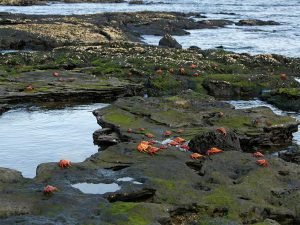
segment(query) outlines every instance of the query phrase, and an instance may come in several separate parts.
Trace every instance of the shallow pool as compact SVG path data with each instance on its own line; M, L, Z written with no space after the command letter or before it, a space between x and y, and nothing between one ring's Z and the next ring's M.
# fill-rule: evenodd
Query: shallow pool
M97 152L98 147L94 145L92 135L95 130L100 128L95 118L92 113L93 110L107 106L107 104L92 104L53 110L44 110L40 108L27 108L12 110L3 114L0 118L0 167L12 168L21 171L23 176L33 178L36 173L36 168L40 163L51 162L57 162L61 159L67 159L73 162L78 162L82 161L91 155Z

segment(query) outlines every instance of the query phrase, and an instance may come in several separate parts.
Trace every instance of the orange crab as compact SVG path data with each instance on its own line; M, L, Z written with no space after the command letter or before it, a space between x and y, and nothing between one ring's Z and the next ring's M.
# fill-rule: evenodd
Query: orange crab
M191 63L190 68L194 69L198 66L196 64L192 64Z
M150 133L146 133L145 136L149 138L154 138L154 135Z
M137 147L137 150L140 152L147 152L147 150L149 147L149 142L145 141L143 141L139 143Z
M261 166L264 167L268 167L268 163L267 160L263 159L259 160L257 160L256 163Z
M59 190L55 187L50 185L46 185L48 186L45 186L43 192L45 195L49 195L56 191L57 191Z
M262 152L256 151L257 152L253 153L253 156L258 158L263 157L265 156L261 153Z
M184 140L186 139L184 139L180 137L176 137L176 138L172 140L180 144L186 141Z
M195 159L199 159L203 157L204 156L198 153L192 153L190 156L190 158Z
M210 148L207 152L206 154L209 155L215 154L223 152L223 150L213 147L214 148Z
M225 137L227 134L227 132L225 128L223 127L219 127L221 128L217 128L216 131L217 131L224 135Z
M66 168L71 166L71 161L64 159L63 159L59 161L59 166L62 168Z
M156 147L153 146L149 148L148 153L148 154L152 156L152 155L157 154L157 153L160 149Z
M167 130L162 134L165 136L169 136L173 133L172 132Z

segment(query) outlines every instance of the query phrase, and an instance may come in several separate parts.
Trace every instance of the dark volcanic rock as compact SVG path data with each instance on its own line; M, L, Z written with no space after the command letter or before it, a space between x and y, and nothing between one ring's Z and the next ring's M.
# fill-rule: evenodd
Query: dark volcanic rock
M104 129L100 129L94 132L93 135L94 144L101 146L103 148L104 146L104 148L108 146L114 145L120 142L119 134L117 132L113 132L113 130L109 128L102 128Z
M167 34L165 35L161 38L159 42L159 46L169 47L170 48L174 48L181 49L182 47L183 46L179 44L176 39L171 36L172 35Z
M266 21L254 19L249 19L245 20L241 20L237 23L236 24L236 25L241 26L256 26L273 25L280 25L280 23L273 21L272 20Z
M208 150L213 147L216 147L221 149L225 151L241 151L241 148L238 135L234 132L228 130L226 135L225 135L217 131L212 131L207 133L206 133L196 136L189 142L189 146L193 152L198 152L204 154L206 154L207 150Z

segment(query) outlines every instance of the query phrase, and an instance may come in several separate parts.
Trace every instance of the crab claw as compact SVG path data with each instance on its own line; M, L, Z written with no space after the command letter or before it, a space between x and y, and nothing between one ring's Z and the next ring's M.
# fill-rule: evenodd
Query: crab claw
M253 152L253 156L258 158L263 157L265 156L260 152L258 151L254 153Z
M263 159L259 160L257 160L256 163L261 166L264 167L268 167L268 163L267 160Z

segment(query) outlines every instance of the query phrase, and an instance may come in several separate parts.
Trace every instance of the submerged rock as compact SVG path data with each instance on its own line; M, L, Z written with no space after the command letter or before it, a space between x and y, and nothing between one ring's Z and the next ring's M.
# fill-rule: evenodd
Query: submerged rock
M159 42L159 46L169 47L170 48L174 48L181 49L182 47L183 46L179 44L176 40L176 39L171 36L172 35L167 34L162 37L164 38L161 38Z

